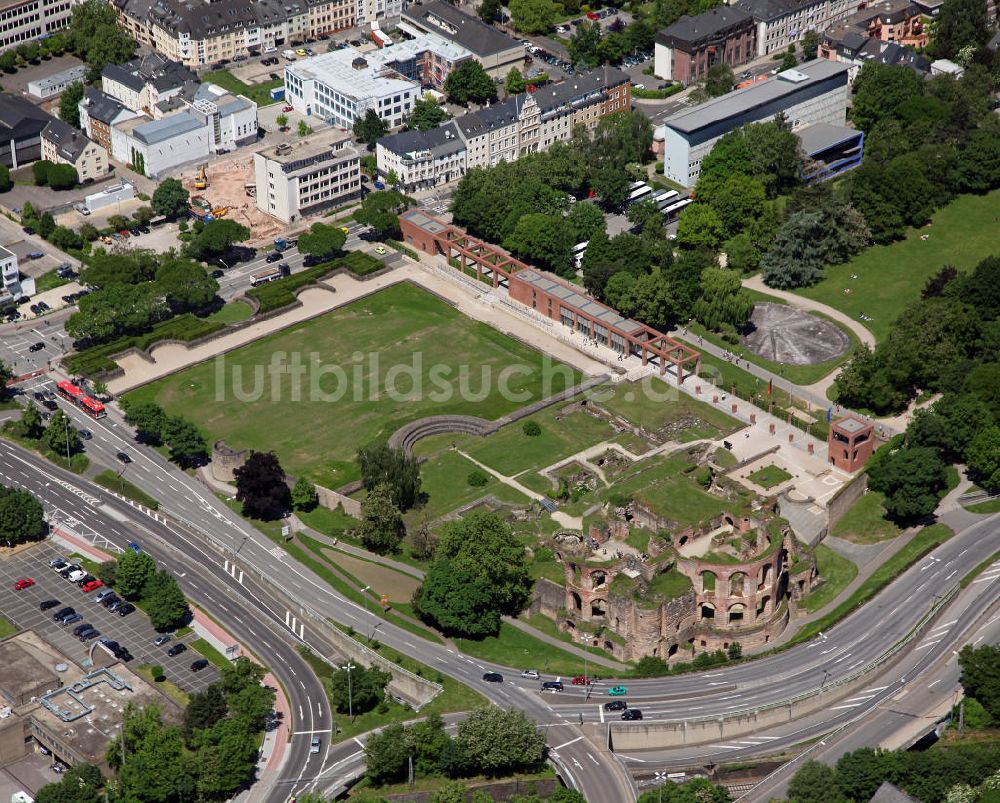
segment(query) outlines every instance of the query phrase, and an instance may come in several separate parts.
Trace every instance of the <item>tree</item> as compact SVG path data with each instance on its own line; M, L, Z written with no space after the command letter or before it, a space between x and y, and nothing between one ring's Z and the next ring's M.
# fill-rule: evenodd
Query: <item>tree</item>
M49 242L64 251L68 251L72 249L78 249L82 247L83 241L79 234L72 229L62 226L57 226L53 231L49 237Z
M515 29L527 33L546 33L552 26L555 18L556 10L552 0L512 0L507 4Z
M711 330L719 331L725 325L740 327L747 323L753 311L754 301L747 291L743 289L739 273L735 271L718 268L709 268L703 272L701 277L702 295L693 305L693 315Z
M189 741L191 736L195 731L208 729L228 714L228 707L225 694L220 683L213 683L202 692L196 692L191 695L184 713L184 729Z
M837 786L835 770L831 767L815 760L810 760L805 763L795 774L789 783L788 792L788 798L798 803L841 803L843 797Z
M81 129L80 117L78 104L82 101L84 93L84 84L78 81L71 84L65 89L60 97L59 106L59 115L60 119L78 130Z
M688 248L706 247L713 250L717 249L722 241L724 233L723 224L715 210L709 205L695 202L682 211L679 218L676 238L679 245Z
M346 235L340 227L321 223L314 223L307 232L302 233L298 240L298 248L300 252L324 258L333 256L341 251L346 241Z
M317 506L319 501L317 492L315 486L304 477L299 477L293 487L291 493L292 504L294 509L299 510L308 511L312 510Z
M392 723L370 736L365 742L364 751L366 766L366 777L374 786L380 786L405 777L408 760L410 756L410 747L406 729L402 724Z
M298 136L301 138L313 133L313 129L304 121L306 120L300 120L298 123L297 130Z
M869 487L885 495L885 509L894 520L911 521L930 515L936 507L942 491L947 488L947 475L944 464L935 450L923 447L897 449L884 459L869 465Z
M665 273L661 271L640 276L636 281L631 293L633 305L631 311L632 315L653 328L666 331L672 328L682 316L683 309L679 302L678 296Z
M196 781L190 761L186 757L181 729L163 722L158 706L148 705L140 710L130 703L123 712L122 727L128 760L123 760L122 737L115 738L108 750L108 762L118 773L119 789L141 790L142 794L132 793L139 801L154 801L191 800L196 798Z
M117 590L124 597L132 599L138 598L142 593L147 583L156 571L156 565L154 559L145 552L135 552L127 550L118 558L117 573Z
M219 219L206 222L202 229L189 242L186 250L191 259L200 260L221 256L235 244L250 239L250 230L245 226L229 219Z
M961 670L960 682L966 694L978 701L995 720L1000 720L1000 647L989 644L976 648L966 645L960 652L958 659Z
M507 95L510 96L525 92L526 84L525 80L520 70L516 67L512 67L508 73L505 80L505 90Z
M379 554L386 554L397 550L405 532L401 512L392 499L392 487L385 483L380 483L370 490L362 503L362 522L357 532L365 547Z
M198 429L193 423L179 416L172 416L166 420L163 430L163 439L170 451L170 459L183 468L193 467L205 464L208 460L210 452L207 442Z
M48 176L50 169L55 166L53 162L43 159L32 163L32 169L33 181L36 186L45 186L48 182Z
M482 0L477 10L477 12L482 21L489 24L499 20L502 8L502 4L501 0Z
M503 246L519 257L540 267L566 277L572 276L575 272L572 250L574 243L573 232L566 224L562 217L541 213L523 215L517 222L513 231L504 241Z
M10 190L13 186L13 181L10 174L10 168L5 165L0 165L0 193L4 193Z
M85 60L89 68L87 82L96 81L106 64L122 64L134 56L136 43L118 26L115 11L99 0L89 0L74 7L70 27L69 38L72 49Z
M870 131L878 122L894 115L897 109L906 102L918 97L923 93L923 79L914 71L908 67L899 65L885 65L873 60L863 64L853 85L854 95L851 116L857 127L866 132Z
M462 62L448 74L444 84L444 91L452 101L464 106L470 102L483 103L497 98L496 85L479 62L473 58Z
M494 596L487 579L471 571L457 569L449 559L436 559L426 573L422 584L415 594L413 600L413 607L417 615L446 634L452 634L470 638L482 638L497 634L500 626L500 616L494 606Z
M161 630L176 627L184 624L189 611L186 599L173 574L166 570L158 570L147 582L143 592L143 598L152 626L156 629Z
M781 62L780 67L781 71L793 69L797 66L798 61L791 46L790 46L783 56Z
M391 674L373 666L365 668L357 666L350 671L350 679L346 669L338 668L327 681L327 688L331 703L340 714L348 714L351 710L355 714L365 713L373 709L383 700L385 695L384 688L392 678Z
M0 486L0 541L9 547L43 539L46 533L43 508L34 495L27 491Z
M576 203L570 209L565 219L566 224L570 229L574 243L588 241L598 232L605 232L605 219L603 214L597 206L591 203Z
M79 764L69 768L58 782L48 784L39 789L35 795L33 800L43 803L97 803L104 798L99 794L104 782L99 769L92 764Z
M66 331L74 338L92 343L106 342L127 333L137 333L145 331L155 323L167 317L170 313L166 303L154 284L138 285L112 285L89 294L79 301L79 312L70 316L65 325Z
M433 97L428 96L415 101L414 106L410 114L408 124L410 128L422 131L427 131L438 127L444 120L448 119L448 114Z
M764 212L766 204L766 192L762 182L748 175L737 173L729 177L706 193L699 182L698 200L708 203L718 215L727 237L732 237L741 232L753 221L759 218Z
M244 465L234 471L237 487L237 500L241 502L243 515L264 520L273 520L283 517L291 508L291 495L285 480L285 476L277 457L273 452L259 452L253 451Z
M1000 490L1000 426L990 426L983 429L973 437L965 451L965 461L971 473L983 487L991 491Z
M153 210L157 215L161 215L171 219L175 219L188 211L190 205L188 192L179 180L174 178L165 178L157 187L153 194L151 202Z
M357 459L364 487L370 492L381 483L389 486L393 504L401 511L409 510L418 502L420 491L419 464L415 458L407 455L402 449L394 449L383 443L359 448Z
M985 44L991 36L986 0L945 0L939 12L932 44L934 52L940 58L953 58L964 48L971 45L977 48Z
M395 190L385 190L387 191L371 192L363 199L361 206L355 213L355 220L360 223L371 226L378 238L384 239L389 237L396 238L401 236L398 219L398 215L414 204L412 199Z
M277 115L275 119L276 123L281 131L285 131L287 127L289 120L288 116L282 113Z
M801 211L791 214L778 231L770 248L760 261L763 277L767 285L784 289L810 285L823 277L826 264L838 264L844 262L865 248L870 241L868 229L864 221L852 206L831 201L810 211Z
M146 225L152 220L155 215L153 209L149 206L141 206L133 212L132 216L135 221L141 225Z
M601 64L603 59L601 50L602 38L600 23L584 20L576 28L570 38L568 48L573 64L584 65L589 68L594 68Z
M353 133L358 140L367 144L369 151L373 149L376 142L387 134L389 129L388 125L382 120L374 109L368 108L363 117L356 117L353 128Z
M819 32L813 29L809 29L803 36L801 41L803 61L811 60L817 57L820 40Z
M105 586L112 587L116 585L117 579L117 561L113 559L103 562L98 565L97 576Z
M257 735L240 722L232 719L219 720L211 729L202 733L199 742L199 748L194 757L195 771L199 798L203 800L228 800L254 777L258 752Z
M659 234L663 231L664 218L656 202L647 199L630 204L626 212L627 219L635 228L644 233Z
M545 747L545 735L522 711L505 710L496 706L476 708L458 726L456 742L470 770L490 776L499 776L510 772L539 766L543 762Z
M635 307L635 300L634 293L638 277L631 273L622 271L612 275L605 285L603 292L603 301L624 315L631 315Z
M25 407L17 424L17 433L23 437L34 440L40 439L44 432L44 426L40 411L35 405L30 404Z
M194 261L183 259L174 259L165 262L156 274L156 282L174 313L203 309L209 305L215 297L219 287L218 282L208 274L202 266Z
M723 62L720 61L712 65L707 72L704 87L707 94L711 97L717 97L732 91L735 84L735 76L731 67Z
M639 796L637 803L730 803L731 798L725 787L714 785L705 778L695 778L682 784L678 784L668 781L663 786L649 789Z
M125 422L136 428L136 440L142 443L147 443L153 445L159 445L162 441L167 418L165 411L158 405L152 402L130 403L126 406Z
M591 186L593 190L607 206L619 209L625 205L629 195L629 178L619 166L614 164L606 164L599 167L591 177Z
M61 457L67 457L79 453L82 449L82 443L78 431L69 418L61 408L53 414L45 434L45 442L50 450Z

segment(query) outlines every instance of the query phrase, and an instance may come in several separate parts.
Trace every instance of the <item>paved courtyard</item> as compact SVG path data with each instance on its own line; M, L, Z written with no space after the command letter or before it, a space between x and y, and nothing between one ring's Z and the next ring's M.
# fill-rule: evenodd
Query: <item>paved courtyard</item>
M850 347L850 337L831 322L804 310L787 305L765 302L757 302L751 318L752 331L743 338L744 343L751 351L771 361L791 365L813 365L834 359L845 353Z

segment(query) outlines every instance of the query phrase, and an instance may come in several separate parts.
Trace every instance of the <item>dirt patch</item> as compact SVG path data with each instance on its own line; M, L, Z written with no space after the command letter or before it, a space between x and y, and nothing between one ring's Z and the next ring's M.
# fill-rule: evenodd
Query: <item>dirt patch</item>
M743 342L751 351L771 361L794 365L812 365L832 360L847 352L850 346L850 338L840 328L829 321L806 311L785 305L758 301L755 305L750 323L753 329L743 337Z
M323 553L337 566L371 588L374 596L388 595L390 602L410 602L415 591L421 583L415 578L377 564L348 555L338 550L330 549L322 549Z

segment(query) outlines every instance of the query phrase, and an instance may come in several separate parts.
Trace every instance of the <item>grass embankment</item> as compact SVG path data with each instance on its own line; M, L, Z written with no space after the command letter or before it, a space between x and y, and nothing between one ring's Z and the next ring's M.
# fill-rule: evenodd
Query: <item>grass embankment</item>
M579 373L552 363L548 358L501 332L468 318L433 295L408 284L396 284L319 317L301 322L226 354L227 386L220 388L216 361L204 362L132 391L126 398L131 402L158 402L170 415L181 414L213 439L222 438L232 447L277 451L285 471L334 489L359 477L356 455L358 447L384 439L406 422L430 415L465 414L494 419L579 381ZM255 374L266 369L279 353L300 357L306 374L286 371L254 391ZM521 369L505 383L497 381L501 371L515 365Z
M869 490L865 495L858 499L834 527L830 534L858 544L873 544L897 537L903 532L896 524L886 518L886 511L884 505L884 495L876 491Z
M788 643L789 646L809 640L823 630L827 630L859 606L872 598L895 578L935 548L953 536L952 530L945 525L940 523L924 528L907 544L884 563L866 580L859 586L851 596L826 615L802 627Z
M795 291L804 296L824 303L860 321L861 312L872 319L861 321L880 342L887 337L892 323L908 305L918 300L926 281L946 265L952 265L961 271L969 270L984 258L996 253L1000 227L995 221L1000 203L1000 189L984 195L962 195L936 212L928 226L908 230L905 239L888 245L871 247L846 264L826 267L826 279L813 286Z
M488 662L525 669L536 669L541 672L570 676L584 674L585 663L582 657L577 657L555 646L542 641L506 623L502 623L498 636L477 640L455 638L454 642L461 652Z
M221 670L231 666L231 662L209 642L202 638L198 638L189 642L189 646L200 654L215 666Z
M70 460L66 459L65 455L53 450L42 440L22 437L13 430L14 422L7 422L2 429L3 436L23 447L39 454L51 462L76 474L82 474L90 465L89 457L82 452L72 454Z
M1000 512L1000 498L990 500L973 505L966 508L968 511L979 514L988 514Z
M270 90L284 86L283 78L269 80L252 85L248 84L234 76L228 69L207 72L201 79L205 82L211 82L234 94L242 95L253 101L260 107L269 105L279 102L270 96Z
M852 582L858 573L858 567L851 561L837 553L822 543L816 546L815 553L819 575L824 581L821 586L804 597L800 602L800 606L810 613L820 610L834 600L838 594Z
M241 301L233 301L227 303L218 310L207 316L205 320L209 321L213 323L226 324L238 323L248 319L252 316L253 312L249 305Z
M124 497L154 510L158 509L159 505L157 500L139 488L110 469L106 469L97 474L93 479L97 484Z

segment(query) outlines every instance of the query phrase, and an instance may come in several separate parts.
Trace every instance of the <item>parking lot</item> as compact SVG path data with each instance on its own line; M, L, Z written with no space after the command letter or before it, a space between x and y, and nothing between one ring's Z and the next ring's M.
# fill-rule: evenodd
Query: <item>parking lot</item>
M166 678L188 693L202 691L219 677L218 669L211 665L197 673L189 669L193 661L202 656L190 648L175 657L168 656L167 651L178 639L173 638L164 646L155 646L152 641L160 634L153 629L144 613L140 609L125 617L109 611L95 601L96 592L85 593L74 583L62 578L48 566L48 560L58 556L69 557L49 542L44 542L0 561L0 593L4 594L2 609L5 616L21 629L31 629L79 665L86 666L91 649L97 649L98 638L82 644L72 633L77 624L90 623L100 632L100 637L112 639L130 651L135 659L128 664L133 671L141 664L162 666ZM85 618L79 622L65 627L52 621L52 614L65 606L72 606ZM35 585L20 591L14 591L14 583L23 578L35 579ZM51 599L59 600L61 604L45 612L39 610L40 603ZM190 643L197 636L190 634L178 640Z

